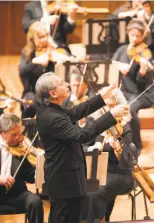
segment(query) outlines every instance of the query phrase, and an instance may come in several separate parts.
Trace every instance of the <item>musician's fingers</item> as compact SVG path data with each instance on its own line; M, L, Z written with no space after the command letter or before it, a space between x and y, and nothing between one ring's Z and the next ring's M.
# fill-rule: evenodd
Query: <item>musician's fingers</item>
M10 176L9 178L8 176L7 182L9 182L12 186L15 182L15 179L14 178Z
M117 86L117 82L115 82L111 84L110 87L112 89L113 89L117 88L118 84Z
M5 184L5 186L7 190L11 189L12 185L12 182L11 184L8 180Z

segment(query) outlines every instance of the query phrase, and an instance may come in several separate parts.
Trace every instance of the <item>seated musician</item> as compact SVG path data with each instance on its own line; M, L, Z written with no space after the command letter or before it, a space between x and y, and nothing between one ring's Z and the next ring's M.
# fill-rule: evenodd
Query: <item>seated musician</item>
M21 122L19 118L15 114L11 113L7 114L8 113L0 115L0 152L1 156L0 163L0 197L1 197L0 201L0 205L10 205L16 207L20 211L26 211L28 217L29 223L43 223L44 215L42 202L38 196L34 194L27 190L26 183L24 182L34 183L35 168L31 165L27 159L25 159L21 167L15 177L13 177L21 161L21 157L14 156L13 151L17 151L17 145L23 141L22 128Z
M42 1L33 1L29 3L26 4L24 10L24 14L22 23L22 27L24 32L28 32L29 28L34 22L38 21L42 21L48 24L49 26L49 32L51 36L55 42L57 47L64 48L68 51L67 52L71 53L68 47L67 40L67 36L68 34L73 32L75 28L76 9L75 6L69 7L68 13L66 14L61 13L61 5L63 1L61 1L58 5L58 1L44 1L40 0ZM58 11L59 12L60 12L58 16L57 18ZM50 16L53 15L53 17Z
M142 145L140 133L140 122L138 117L138 113L139 109L152 107L153 102L152 91L152 87L138 98L137 97L153 83L153 66L150 61L152 57L151 53L144 41L144 36L145 28L144 23L138 19L134 19L128 24L127 28L129 40L129 44L121 46L115 53L112 58L113 62L119 71L119 80L122 84L121 89L129 104L131 101L130 110L132 117L132 119L130 123L132 131L133 142L136 146L138 148L138 152L140 152ZM132 102L135 98L136 100Z
M88 88L88 85L85 78L83 80L81 75L78 70L74 69L69 75L69 85L70 83L71 92L69 97L64 103L64 107L67 108L71 108L77 99L79 99L80 102L82 102L82 99L86 98L88 99L94 96L94 94L91 89ZM78 92L79 91L81 92ZM87 97L84 97L85 96Z
M140 11L143 11L143 1L137 0L133 0L129 1L123 5L121 6L117 9L116 10L116 11L109 17L114 19L117 18L128 18L126 17L132 18L140 16Z
M48 35L47 31L40 22L37 21L31 25L27 34L27 42L25 47L23 48L20 62L19 67L19 71L20 77L24 87L23 96L28 92L35 92L35 84L37 80L43 73L44 72L49 71L53 71L54 67L53 63L49 60L49 57L47 53L46 53L49 48L48 47ZM45 49L45 53L43 52L43 58L35 63L34 64L34 60L36 57L36 53L38 52L44 51Z
M132 169L132 158L130 153L130 149L133 153L133 155L136 159L136 148L130 146L132 139L132 135L129 123L125 123L126 119L125 117L124 121L122 117L121 124L115 125L119 132L116 136L112 135L109 131L105 132L104 140L105 140L104 144L103 151L109 153L109 156L107 172L107 180L105 186L100 186L98 191L94 192L89 192L85 198L83 202L83 208L81 214L81 219L83 220L87 219L87 223L94 223L94 219L102 219L105 217L105 221L109 221L110 216L114 205L115 200L117 195L123 195L129 193L133 188L133 178L131 173ZM115 98L111 98L104 101L107 105L112 107L115 103ZM116 133L115 129L112 130ZM127 119L129 121L128 116Z
M83 102L93 97L94 95L94 93L88 87L88 85L85 79L84 78L82 82L82 77L80 73L76 70L74 70L70 73L69 78L69 82L71 90L71 91L70 95L68 99L64 101L63 106L65 108L69 109L78 103L78 104ZM99 136L93 138L89 141L85 143L82 143L83 149L85 151L87 151L89 147L94 146L96 142L97 149L102 147L102 138L99 134ZM79 121L78 122L78 126L81 128L87 128L95 122L94 118L90 116L86 116L88 117L83 118Z

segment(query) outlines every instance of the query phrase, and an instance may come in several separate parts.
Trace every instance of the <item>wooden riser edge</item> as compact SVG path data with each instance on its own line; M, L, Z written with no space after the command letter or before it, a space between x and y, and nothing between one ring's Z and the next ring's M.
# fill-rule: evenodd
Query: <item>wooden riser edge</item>
M154 118L140 118L140 121L141 129L154 129Z

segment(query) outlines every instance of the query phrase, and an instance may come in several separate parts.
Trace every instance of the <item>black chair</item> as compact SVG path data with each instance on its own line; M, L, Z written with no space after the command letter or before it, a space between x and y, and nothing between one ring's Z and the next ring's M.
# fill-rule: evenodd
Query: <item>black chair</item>
M146 214L144 218L144 220L149 220L151 219L149 215L147 203L146 196L142 189L136 190L138 189L134 187L134 190L133 191L129 193L130 198L131 198L132 209L131 214L131 218L132 220L136 220L136 198L141 192L143 195L143 199L144 203L145 213Z
M24 214L25 216L25 223L28 223L28 220L27 215L25 211L21 211L17 210L18 209L13 206L9 205L0 205L0 215L11 215L20 214Z

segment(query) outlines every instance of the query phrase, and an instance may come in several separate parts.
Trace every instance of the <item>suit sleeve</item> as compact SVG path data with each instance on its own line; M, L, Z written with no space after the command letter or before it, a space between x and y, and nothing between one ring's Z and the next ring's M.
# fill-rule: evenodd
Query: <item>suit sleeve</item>
M24 10L24 14L22 22L22 29L24 33L27 33L29 28L31 25L32 24L37 21L37 20L32 17L32 12L30 6L29 8L29 3L25 5Z
M69 110L67 110L68 115L73 123L74 122L75 122L83 118L84 117L85 117L99 109L103 106L105 105L105 103L101 96L102 95L98 95L85 102L81 103L78 105Z
M64 141L69 141L76 142L85 143L92 139L94 137L98 135L107 129L116 124L116 120L115 120L110 112L108 112L100 118L96 120L93 124L86 128L81 128L81 129L75 125L72 124L71 120L70 120L63 116L57 115L51 123L52 133L56 139Z

